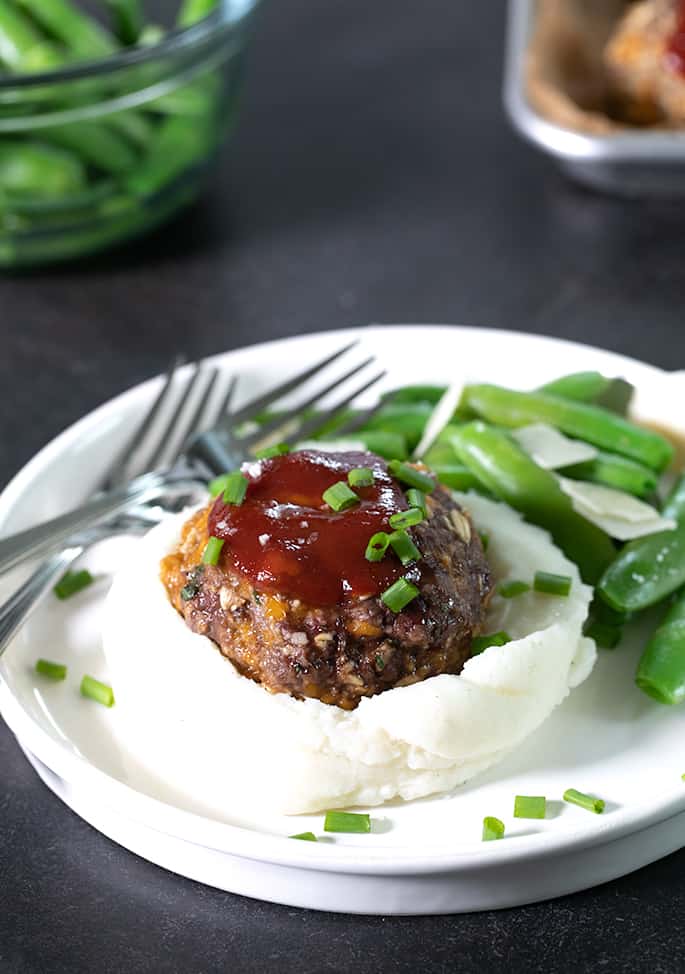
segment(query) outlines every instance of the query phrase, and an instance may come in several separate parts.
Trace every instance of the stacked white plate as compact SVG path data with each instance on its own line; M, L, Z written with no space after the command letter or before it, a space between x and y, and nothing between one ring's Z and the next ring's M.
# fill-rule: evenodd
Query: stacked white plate
M594 671L530 740L503 763L448 796L372 809L372 834L327 836L318 843L295 841L287 836L310 829L321 836L322 816L278 817L266 808L248 817L229 806L220 820L206 813L200 796L184 796L139 768L118 724L117 707L108 710L78 696L81 673L108 679L100 644L99 615L109 579L135 540L118 538L88 553L88 565L101 580L71 601L48 600L19 635L0 663L0 711L44 783L80 816L122 846L167 869L228 891L296 906L361 913L406 914L470 911L511 906L560 895L612 879L676 850L685 842L685 710L657 705L634 688L633 675L645 635L634 631L615 652L602 652ZM636 414L685 433L682 377L607 352L551 339L500 331L438 326L389 326L307 336L248 348L217 357L216 362L241 378L240 393L248 398L357 336L365 354L373 353L388 370L387 387L416 382L446 383L460 378L532 387L565 372L592 369L625 377L637 387ZM90 414L47 446L16 476L0 499L0 526L8 533L65 510L86 492L159 386L156 379L133 389ZM546 795L549 815L542 821L513 819L514 795ZM603 796L608 804L600 816L560 801L569 786ZM67 662L70 677L60 685L40 681L32 667L40 656ZM508 827L503 841L481 842L483 816L499 816ZM5 593L17 578L4 580ZM644 619L645 633L654 620Z

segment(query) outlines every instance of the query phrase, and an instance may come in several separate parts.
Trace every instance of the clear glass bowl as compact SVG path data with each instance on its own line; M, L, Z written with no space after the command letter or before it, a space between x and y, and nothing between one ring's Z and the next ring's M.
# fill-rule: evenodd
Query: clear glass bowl
M43 73L0 76L0 163L9 175L0 189L0 267L10 268L62 261L99 251L150 230L197 197L218 145L231 134L237 117L244 52L257 0L223 0L212 14L192 27L171 33L153 47L128 48L110 57Z

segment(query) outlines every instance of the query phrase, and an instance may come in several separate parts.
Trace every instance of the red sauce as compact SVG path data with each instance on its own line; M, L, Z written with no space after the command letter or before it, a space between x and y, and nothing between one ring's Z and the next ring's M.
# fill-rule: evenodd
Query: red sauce
M414 580L420 576L418 567L404 569L394 553L388 552L381 562L368 562L364 556L368 541L375 532L389 531L388 519L391 514L408 508L403 489L389 476L384 461L367 453L324 454L313 450L273 457L243 469L250 482L242 505L225 505L219 496L209 516L209 534L226 540L221 557L222 566L236 570L251 580L257 590L299 599L310 605L332 605L363 596L377 596L403 574ZM333 512L322 499L323 492L339 480L346 481L349 470L361 466L373 469L375 481L372 487L355 488L361 502L343 512Z
M666 60L670 68L675 72L681 75L685 76L685 0L679 0L677 5L676 22L676 26L669 40L666 50Z

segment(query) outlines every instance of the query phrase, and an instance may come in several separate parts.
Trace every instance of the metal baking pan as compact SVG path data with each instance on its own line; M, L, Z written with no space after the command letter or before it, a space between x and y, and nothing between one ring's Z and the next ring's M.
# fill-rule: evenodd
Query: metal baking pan
M535 25L538 0L510 0L509 9L504 86L504 103L513 126L529 141L554 158L565 172L578 181L597 189L629 196L685 196L685 132L653 129L637 129L599 135L581 133L557 124L541 115L530 103L526 89L526 62L528 47Z

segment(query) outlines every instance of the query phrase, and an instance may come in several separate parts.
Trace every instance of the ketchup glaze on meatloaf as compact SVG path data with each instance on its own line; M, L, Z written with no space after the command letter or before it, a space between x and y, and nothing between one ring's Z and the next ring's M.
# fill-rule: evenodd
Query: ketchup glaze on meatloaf
M404 487L390 475L385 461L370 453L329 453L306 450L243 465L247 488L242 504L225 504L221 495L185 522L178 548L162 561L161 577L171 601L193 631L210 637L240 672L272 691L313 698L350 710L363 698L442 673L458 673L469 656L472 637L479 632L492 586L480 539L467 514L440 484L426 497L427 517L409 531L421 558L404 567L390 546L381 561L369 562L364 555L372 534L391 531L389 516L409 508ZM374 484L354 489L360 501L340 513L330 509L321 495L359 466L373 470ZM403 575L420 593L399 612L394 612L381 601L382 594ZM202 564L203 551L210 536L224 541L217 565Z

